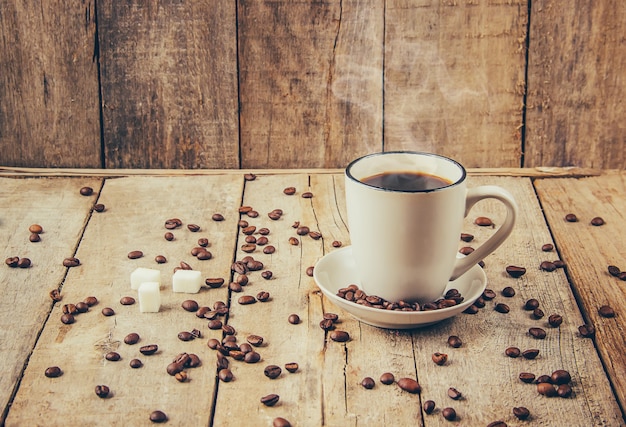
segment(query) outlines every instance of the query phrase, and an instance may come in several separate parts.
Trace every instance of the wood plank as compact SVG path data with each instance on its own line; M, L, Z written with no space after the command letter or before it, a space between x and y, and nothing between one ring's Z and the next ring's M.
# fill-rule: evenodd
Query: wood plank
M106 2L98 3L98 27L103 110L103 120L106 167L139 168L234 168L239 167L238 148L236 25L235 6L232 1L220 0L195 2L191 5L178 1L130 1L123 5Z
M241 163L243 168L278 168L343 167L356 155L382 150L382 78L384 10L382 2L367 0L308 2L274 1L252 1L240 0L238 8L240 71L241 123Z
M2 286L2 297L0 301L0 367L0 425L4 425L7 410L39 333L52 308L49 292L63 284L67 270L62 264L63 258L74 254L96 196L86 197L79 195L79 189L83 186L91 186L97 190L101 187L101 178L8 179L3 177L0 181L0 245L4 258L13 257L28 258L33 262L29 269L12 269L3 264L0 270L0 282ZM33 243L29 241L29 228L31 224L40 224L44 229L40 242Z
M524 166L553 165L610 168L623 168L626 163L626 139L624 131L623 119L626 109L623 100L626 95L626 83L623 77L623 71L626 67L626 46L623 36L626 32L626 10L620 0L590 1L577 1L574 7L563 8L550 1L532 1L532 16L530 28L530 48L528 66L528 86L526 136Z
M594 340L617 394L618 399L622 407L626 407L626 356L623 351L624 341L626 294L624 283L608 273L607 266L612 265L619 266L622 270L626 270L626 238L623 232L623 225L625 221L626 203L624 196L626 189L626 172L616 175L577 179L537 180L535 183L547 220L554 235L560 255L567 265L568 274L584 314L585 321L595 326L597 332ZM617 311L616 318L604 318L597 312L602 305L609 305ZM597 227L590 225L590 220L598 215L606 221L605 225ZM579 218L579 222L571 223L564 220L565 215L573 213Z
M25 1L0 1L0 32L2 54L0 58L0 147L0 163L5 165L51 167L101 167L99 106L98 95L98 69L94 57L96 24L95 19L95 0L78 2L50 1L37 2Z
M237 229L237 212L243 188L243 177L218 176L214 177L147 178L139 177L106 180L100 199L108 208L91 219L76 254L83 264L69 271L62 290L63 303L77 302L93 294L100 302L86 313L78 315L74 324L65 326L60 322L61 304L55 306L32 355L5 425L65 425L70 418L91 425L151 425L149 414L154 410L163 410L174 425L208 425L215 388L215 365L207 357L206 337L221 336L221 331L207 330L207 321L183 310L180 303L187 299L194 299L202 306L229 298L226 287L215 289L203 288L199 294L180 294L171 292L171 274L178 261L186 261L206 277L229 277L234 248L232 238ZM130 289L129 275L137 267L158 268L162 274L162 304L160 313L140 313L138 305L123 306L118 302L123 295L138 296ZM203 365L188 370L189 381L180 383L166 373L166 366L181 352L196 353ZM196 234L184 228L172 231L177 238L171 242L164 240L164 220L179 217L185 224L196 223L203 229ZM208 237L213 259L205 261L194 260L190 253L199 237ZM177 338L178 332L199 329L205 338L183 343ZM44 370L51 365L59 365L65 374L55 379L43 377ZM94 387L99 384L110 386L112 397L102 400L95 395ZM139 345L158 344L159 352L151 357L139 354ZM123 344L122 339L130 332L140 333L141 341L135 346ZM117 362L108 362L103 356L110 350L117 350L123 358ZM146 256L135 260L127 259L127 252L141 249ZM145 365L139 369L131 369L128 362L138 356ZM100 311L107 306L115 310L116 316L104 317ZM158 266L153 259L158 254L165 255L169 261ZM212 221L210 216L218 211L226 217L223 222Z
M435 152L455 158L469 167L508 167L521 165L521 143L522 109L524 90L525 48L527 20L527 1L421 1L393 0L386 4L384 130L385 150L413 150ZM559 166L556 162L545 166Z

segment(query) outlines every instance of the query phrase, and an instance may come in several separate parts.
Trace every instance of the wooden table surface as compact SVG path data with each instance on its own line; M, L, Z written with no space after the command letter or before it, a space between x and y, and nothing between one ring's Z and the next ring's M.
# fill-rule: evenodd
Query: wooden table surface
M339 170L255 171L256 180L244 180L244 171L200 171L156 174L92 173L3 172L0 182L0 246L5 257L30 257L33 266L23 269L0 265L0 402L3 409L1 421L8 426L115 425L151 425L150 414L157 409L167 414L167 425L270 426L276 417L284 417L294 426L443 425L484 426L499 420L511 426L623 426L626 397L626 356L623 332L626 327L626 283L607 273L609 264L626 269L626 171L514 170L496 171L470 170L469 185L498 184L511 191L521 207L518 222L508 241L484 261L489 287L497 296L475 315L463 314L426 328L400 331L380 329L359 322L324 298L306 269L335 249L334 241L350 244L345 215L343 176ZM228 358L235 379L227 383L217 379L217 352L206 346L210 338L223 339L223 331L208 329L208 321L180 308L186 298L208 307L221 300L231 307L224 321L235 329L238 344L252 334L264 337L260 362L253 364ZM129 276L136 267L159 269L163 277L161 312L140 314L138 305L120 305L121 296L138 296L130 287ZM207 277L222 277L227 283L218 289L203 287L197 295L171 292L172 271L183 260ZM519 373L549 374L561 368L570 372L573 394L567 398L540 396L535 385L520 382ZM258 271L249 273L249 283L240 294L228 292L232 263L250 254L274 274L268 281ZM239 219L270 230L269 243L277 248L275 254L243 253ZM497 202L484 201L471 210L463 230L476 236L471 245L479 245L494 231L472 224L476 216L487 216L500 225L504 214ZM198 354L202 365L187 369L188 381L180 382L165 372L169 363L182 352ZM100 301L68 326L60 321L63 305L77 302L94 295ZM350 333L349 342L333 342L318 323L328 311L340 315L336 328ZM385 372L418 380L423 390L418 396L378 380ZM208 238L213 259L200 262L189 253L201 237ZM541 351L535 360L506 357L505 349L512 346ZM164 221L176 217L183 221L172 242L164 240ZM529 298L537 298L546 317L536 320L522 307ZM292 225L298 221L323 235L321 240L297 236ZM271 293L270 301L239 305L240 295L255 295L262 290ZM538 269L541 261L564 260L566 267L549 273ZM36 223L44 228L40 243L30 243L28 227ZM525 266L527 274L514 279L504 272L507 265ZM282 375L272 381L263 374L269 364L283 367ZM199 330L203 337L185 342L178 339L179 331ZM581 337L578 327L591 323L597 331L593 339ZM430 358L435 351L449 354L447 364L438 367ZM275 407L264 406L259 399L272 393L281 396ZM513 414L513 407L528 407L530 418L521 422ZM108 385L112 394L103 400L94 393L95 385ZM261 214L255 219L238 213L241 205L251 206ZM529 336L530 327L542 327L548 334L542 341ZM603 318L597 311L604 304L615 308L615 318ZM443 407L454 407L458 417L450 423L441 415ZM141 355L139 347L156 343L160 351L150 356ZM426 400L435 400L437 410L428 416L420 409ZM547 324L549 314L561 314L564 323L555 328ZM57 378L46 378L45 369L58 365L64 374ZM134 331L142 338L137 345L124 344L123 338ZM82 261L79 267L64 268L63 259L74 256ZM459 335L464 345L454 349L446 343L449 336ZM113 350L121 354L121 361L107 361L103 355ZM58 288L63 300L53 304L48 292ZM460 401L447 397L450 386L463 393ZM266 213L279 208L285 214L273 222ZM364 377L376 379L373 390L360 386ZM493 310L497 302L510 306L508 315ZM300 365L296 373L288 373L283 366L291 361ZM95 189L92 196L81 196L78 190L86 185ZM591 226L591 218L604 217L605 226ZM145 365L134 370L128 364L139 357ZM110 306L117 314L105 318L100 310ZM501 295L505 286L517 291L512 298ZM128 252L142 250L143 258L128 259ZM288 323L289 314L299 314L300 324ZM292 186L298 190L294 196L284 195L283 189ZM577 214L578 223L563 220L567 213ZM556 246L552 253L540 250L547 242ZM156 264L155 255L165 255L168 263ZM188 231L186 224L199 224L200 232ZM93 211L95 202L107 206L104 212ZM225 221L212 221L213 213L222 213ZM300 245L289 245L289 237L299 237ZM312 198L300 197L306 190L314 193Z

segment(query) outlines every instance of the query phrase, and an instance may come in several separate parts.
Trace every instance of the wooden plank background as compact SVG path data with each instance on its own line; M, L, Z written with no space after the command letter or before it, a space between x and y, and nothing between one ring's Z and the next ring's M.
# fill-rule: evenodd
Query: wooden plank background
M619 0L577 0L569 8L557 7L545 0L335 0L304 2L265 0L140 1L106 2L16 1L0 0L0 165L18 167L151 168L191 169L210 168L339 168L358 155L381 150L416 149L452 155L470 167L569 166L622 169L626 161L625 112L626 10Z

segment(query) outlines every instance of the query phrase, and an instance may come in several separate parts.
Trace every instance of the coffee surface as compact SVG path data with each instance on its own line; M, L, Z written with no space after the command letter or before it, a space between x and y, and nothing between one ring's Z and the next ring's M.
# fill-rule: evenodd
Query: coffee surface
M426 191L441 188L450 185L452 182L444 178L437 176L421 172L405 171L407 172L385 172L368 177L361 180L364 183L379 188L400 191Z

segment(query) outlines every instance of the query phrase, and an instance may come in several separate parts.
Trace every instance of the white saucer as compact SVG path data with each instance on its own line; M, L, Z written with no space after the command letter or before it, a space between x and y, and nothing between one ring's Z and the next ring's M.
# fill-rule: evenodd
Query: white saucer
M360 286L355 264L352 257L352 248L348 246L329 253L322 258L314 267L314 278L318 286L326 297L339 307L345 310L362 322L378 327L390 329L406 329L422 327L436 323L460 313L472 304L482 294L486 287L487 281L486 275L481 267L476 265L459 278L448 283L446 290L454 288L459 290L464 299L462 303L452 307L430 311L412 312L386 310L359 305L336 296L338 289L354 284Z

